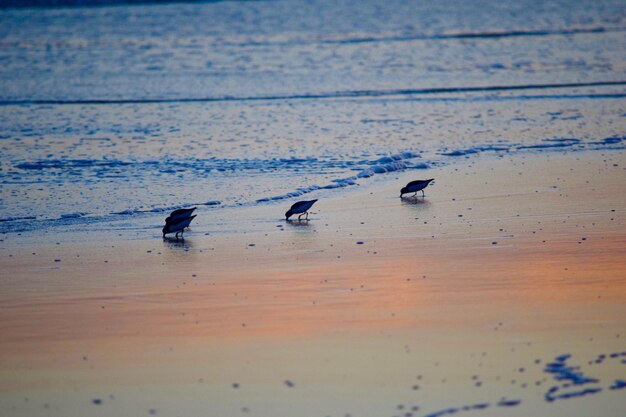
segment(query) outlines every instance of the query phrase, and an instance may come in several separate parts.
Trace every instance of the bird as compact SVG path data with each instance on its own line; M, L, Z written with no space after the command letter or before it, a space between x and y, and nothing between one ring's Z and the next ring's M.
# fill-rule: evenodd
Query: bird
M197 215L194 215L183 219L172 222L166 223L162 230L163 236L165 239L165 235L171 233L176 233L176 238L178 238L179 232L183 238L184 229L189 226L191 222Z
M308 221L308 210L312 207L314 203L318 201L316 198L315 200L305 201L300 201L293 204L289 210L285 214L287 221L293 214L301 214L297 217L299 221L303 215L306 214L306 218Z
M417 180L409 182L406 186L402 188L400 192L401 192L400 197L402 198L403 194L414 192L414 197L418 191L422 191L423 196L425 196L424 189L435 179L428 179L426 180Z
M169 216L165 219L166 225L169 224L183 220L188 218L192 215L193 211L197 209L197 207L191 207L193 208L183 209L178 209L171 212Z

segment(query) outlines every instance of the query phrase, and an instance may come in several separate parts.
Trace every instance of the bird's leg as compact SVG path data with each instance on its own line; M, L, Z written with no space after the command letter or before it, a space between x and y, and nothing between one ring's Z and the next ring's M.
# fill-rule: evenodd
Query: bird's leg
M417 193L417 191L416 191L413 196L414 197L416 197Z
M177 240L178 238L178 236L179 232L176 232L175 237Z
M304 214L306 214L306 220L308 220L308 215L309 215L308 211Z
M423 195L424 198L425 196L424 190L421 190Z
M298 220L300 221L302 216L305 214L303 213L298 216Z

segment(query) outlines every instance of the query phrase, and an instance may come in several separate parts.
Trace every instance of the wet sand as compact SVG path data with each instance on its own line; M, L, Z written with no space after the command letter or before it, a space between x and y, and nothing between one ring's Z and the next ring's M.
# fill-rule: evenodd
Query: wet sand
M141 221L136 229L110 228L3 235L0 244L2 279L0 327L0 415L22 416L147 415L172 416L421 416L436 415L525 416L622 415L626 405L626 392L620 384L626 377L626 155L623 151L501 156L483 155L440 168L383 175L317 202L308 222L284 222L286 203L221 210L202 207L184 242L160 239L160 217ZM398 199L399 188L419 176L437 179L424 198Z

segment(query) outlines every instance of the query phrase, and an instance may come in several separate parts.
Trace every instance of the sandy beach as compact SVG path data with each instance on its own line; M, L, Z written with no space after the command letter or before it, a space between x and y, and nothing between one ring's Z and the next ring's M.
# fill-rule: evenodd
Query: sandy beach
M33 233L2 237L3 276L0 355L0 414L16 416L146 415L415 416L458 414L493 416L543 415L565 416L590 414L620 417L626 405L622 382L625 374L626 302L625 153L621 151L507 156L484 155L428 171L435 180L424 198L398 199L398 189L416 175L405 171L317 202L309 222L284 222L283 205L275 203L225 212L203 208L184 241L162 240L157 227L145 234L111 227L98 233L63 231L43 237ZM561 355L572 355L561 361L592 380L575 386L549 369Z
M0 0L0 417L528 417L625 417L626 411L626 10L623 0L439 0L435 2L396 0L163 1L159 0ZM161 232L171 212L194 206L196 216L181 240ZM287 209L301 201L317 200L306 221L285 220ZM400 190L411 181L435 178L421 196L400 198Z

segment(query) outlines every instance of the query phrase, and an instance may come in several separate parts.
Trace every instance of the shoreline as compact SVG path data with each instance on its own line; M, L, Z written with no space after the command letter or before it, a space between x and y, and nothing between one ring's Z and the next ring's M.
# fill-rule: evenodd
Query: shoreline
M224 205L218 200L212 200L202 203L192 203L175 206L169 209L161 208L129 210L128 214L124 213L111 213L107 215L73 216L69 214L61 218L33 219L39 222L51 223L40 228L18 228L16 232L6 230L0 233L0 244L11 237L36 235L40 239L42 231L45 235L56 232L64 234L63 228L84 227L84 233L93 234L119 229L125 233L135 229L143 231L157 227L172 209L197 206L200 212L204 212L207 217L217 213L221 223L225 222L228 216L221 211L234 211L235 215L242 213L249 217L246 221L276 221L285 218L276 214L263 218L252 214L255 210L262 214L270 213L269 207L279 207L274 211L286 210L291 204L299 199L314 198L322 198L328 200L335 200L358 193L362 187L380 189L380 184L397 181L396 187L400 188L403 181L409 181L413 178L426 177L441 170L445 171L485 161L522 160L529 158L548 158L569 155L583 156L608 154L606 158L619 160L625 152L623 148L602 148L590 150L578 150L572 153L568 150L562 150L557 146L549 151L537 153L527 152L511 154L505 152L487 153L470 151L466 153L452 152L456 158L447 163L428 161L432 164L427 168L408 167L377 174L373 173L371 177L353 178L364 180L368 182L333 188L315 186L303 194L290 197L282 196L265 198L260 201ZM5 220L4 224L9 226L14 225L20 226L20 220ZM152 239L153 235L143 234L140 239ZM211 229L203 228L199 233L207 233ZM217 224L214 231L223 232ZM136 222L138 227L131 226L131 222ZM60 221L66 221L72 223L56 223ZM344 177L335 181L345 181ZM71 233L81 233L78 229ZM50 237L48 243L55 239ZM192 226L197 225L196 220ZM420 160L421 156L415 156ZM320 197L320 193L326 194ZM116 215L122 217L110 217Z
M23 232L40 231L47 232L59 227L91 227L97 230L99 225L114 224L122 224L134 221L144 222L148 219L165 214L175 209L192 206L205 207L222 210L229 210L244 207L256 207L260 204L286 202L304 198L308 195L325 194L324 197L333 198L337 197L336 192L367 184L372 177L400 175L404 172L415 172L414 176L425 175L430 171L465 163L460 159L487 158L528 157L537 152L538 156L556 154L567 151L579 153L594 152L619 152L624 150L624 137L613 135L602 139L588 140L569 138L561 138L543 139L535 143L489 143L462 148L455 147L421 152L405 151L369 160L363 160L356 164L346 163L339 178L323 179L326 183L322 185L313 184L306 180L307 185L293 189L286 188L275 178L259 176L262 181L275 184L284 194L259 197L251 201L237 201L231 196L222 196L226 203L214 198L168 207L142 206L109 213L66 212L57 217L46 218L36 213L19 213L12 216L0 217L0 236ZM75 160L46 160L17 164L16 168L34 171L55 168L69 170L80 168L90 169L100 165L111 166L139 165L156 166L155 161ZM196 163L188 161L190 171L210 169L202 167L208 160L196 160ZM313 163L318 161L316 157L294 158L295 163ZM264 170L262 161L245 162L258 165L256 169ZM193 184L202 184L203 178L193 178ZM253 175L246 187L252 187L255 182Z

